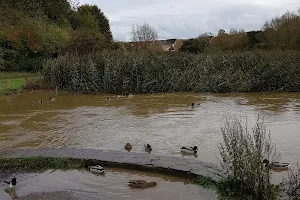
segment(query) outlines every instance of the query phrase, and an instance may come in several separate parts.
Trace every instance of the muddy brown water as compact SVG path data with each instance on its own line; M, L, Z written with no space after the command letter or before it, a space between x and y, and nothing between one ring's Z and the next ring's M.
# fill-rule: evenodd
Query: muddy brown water
M10 176L18 176L18 183L16 189L16 194L20 197L34 193L62 191L69 191L74 193L79 199L98 200L105 200L109 199L118 200L145 200L168 199L177 200L186 199L190 200L199 199L199 197L204 200L217 200L216 195L212 192L190 183L188 179L169 176L153 173L130 170L116 169L107 168L104 175L93 174L85 170L59 171L53 171L49 170L41 173L14 174ZM145 189L133 189L127 186L127 180L140 179L157 182L157 186ZM0 200L11 200L11 197L4 190L4 184L0 191Z
M258 114L265 118L266 124L272 134L272 138L281 154L283 162L290 162L294 167L300 159L300 93L246 93L202 94L180 93L158 94L139 95L131 97L117 97L109 94L95 95L72 94L58 95L56 101L50 103L49 98L54 96L53 91L47 92L28 92L17 95L0 97L0 151L15 148L58 147L92 148L97 149L125 151L124 146L129 141L133 146L132 152L144 152L143 143L147 142L152 145L154 154L162 154L174 156L183 156L179 151L180 145L197 145L200 150L196 159L208 162L218 163L217 157L218 153L217 144L221 141L220 128L224 123L225 116L236 116L243 119L247 118L250 128L255 121ZM191 102L200 103L195 108L191 108ZM281 173L277 173L277 177L281 180ZM44 100L43 104L38 103L40 99Z

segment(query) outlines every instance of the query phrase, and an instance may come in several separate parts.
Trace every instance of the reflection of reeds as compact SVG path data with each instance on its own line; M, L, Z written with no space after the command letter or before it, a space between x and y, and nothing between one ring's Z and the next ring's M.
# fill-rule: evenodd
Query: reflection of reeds
M12 200L14 200L18 199L18 196L17 196L15 187L11 188L6 188L4 191L9 194L10 197L11 195Z
M283 179L282 185L283 187L284 192L290 197L288 198L295 199L300 199L300 168L297 162L297 169L295 170L290 169L288 173L288 177Z

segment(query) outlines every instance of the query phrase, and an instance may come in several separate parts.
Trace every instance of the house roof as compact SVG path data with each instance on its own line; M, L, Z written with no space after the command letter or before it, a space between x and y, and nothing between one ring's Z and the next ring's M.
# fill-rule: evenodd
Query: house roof
M153 41L139 41L135 42L128 42L135 47L144 47L142 48L147 47L153 42Z
M161 42L161 45L170 45L175 44L175 43L177 39L166 39L168 40L163 40L159 41Z

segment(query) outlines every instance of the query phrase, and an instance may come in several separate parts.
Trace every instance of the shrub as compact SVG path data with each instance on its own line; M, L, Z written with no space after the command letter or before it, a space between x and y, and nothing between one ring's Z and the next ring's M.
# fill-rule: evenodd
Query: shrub
M297 163L297 168L296 170L290 169L288 172L288 177L283 179L282 185L283 187L283 191L287 194L289 198L295 200L299 200L300 198L300 168L298 164Z
M255 125L252 130L252 132L248 129L247 122L243 125L240 119L226 119L225 125L222 129L223 142L219 144L219 150L221 157L220 163L226 177L222 182L218 184L219 188L218 190L222 192L221 196L231 196L248 197L254 200L265 200L276 199L276 187L270 183L270 173L269 168L264 165L263 160L268 159L271 163L279 158L279 157L271 140L270 133L267 133L263 120L258 117Z

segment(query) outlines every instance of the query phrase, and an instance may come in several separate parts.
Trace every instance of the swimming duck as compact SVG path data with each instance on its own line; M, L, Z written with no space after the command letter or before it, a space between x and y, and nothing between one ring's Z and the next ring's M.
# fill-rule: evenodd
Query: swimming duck
M14 188L12 187L16 186L17 183L16 178L12 178L12 180L10 181L3 181L4 183L9 184L10 188Z
M135 95L131 94L128 94L127 97L133 97Z
M150 187L156 186L158 184L155 182L147 182L144 180L131 180L127 182L129 183L128 186L136 188L140 188L144 189Z
M127 143L124 148L127 150L131 150L132 149L132 145L129 143Z
M195 106L195 105L199 106L200 104L201 103L194 104L196 103L192 103L191 106L193 109Z
M183 146L179 149L181 149L181 152L192 154L196 154L198 150L197 146L191 147L185 147Z
M145 150L146 151L150 153L152 150L151 145L147 143L144 144Z
M272 162L270 163L268 159L264 159L263 162L265 165L265 167L268 167L274 170L286 170L292 165L288 163Z
M55 101L57 99L55 98L50 97L49 100L50 101Z
M99 173L100 174L104 172L104 168L102 166L98 165L94 166L89 166L88 168L90 172L95 173Z

